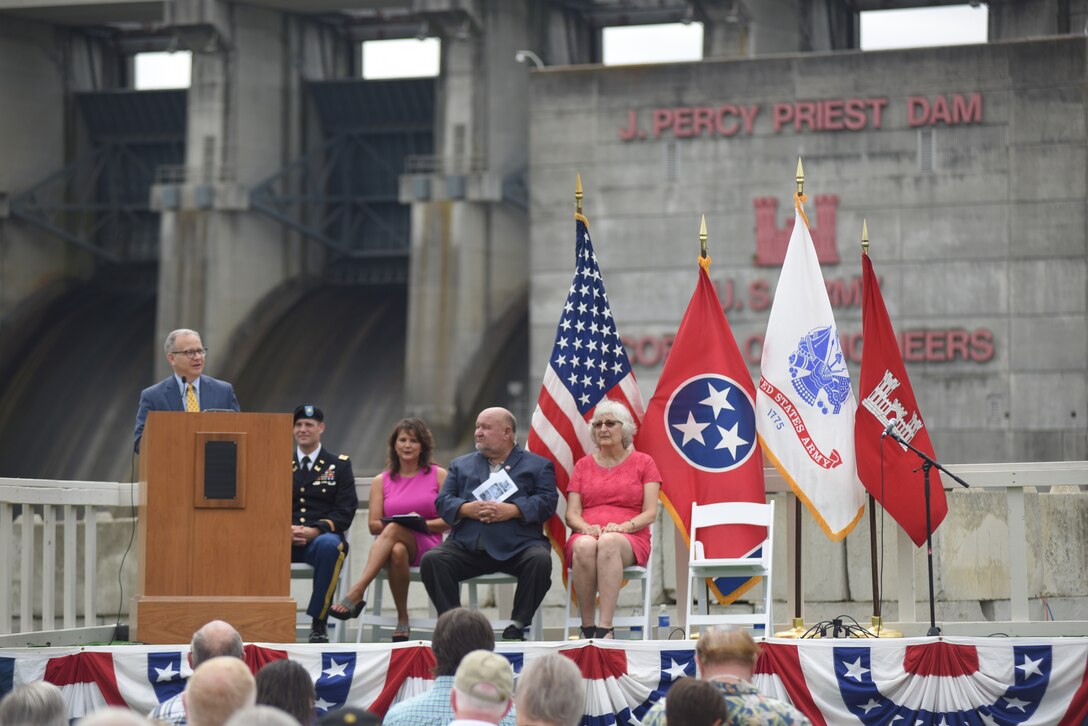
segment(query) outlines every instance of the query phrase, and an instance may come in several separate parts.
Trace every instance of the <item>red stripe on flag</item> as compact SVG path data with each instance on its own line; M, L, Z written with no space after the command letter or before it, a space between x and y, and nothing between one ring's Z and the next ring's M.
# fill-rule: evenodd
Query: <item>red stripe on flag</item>
M261 647L252 644L244 645L244 652L243 659L253 674L255 674L266 665L272 662L289 658L286 651Z
M818 708L808 688L807 682L799 660L799 650L797 646L772 643L762 643L761 652L754 671L760 673L776 674L781 680L794 706L808 717L815 726L827 726L827 722Z
M904 672L919 676L972 676L979 671L979 662L976 647L969 645L957 645L941 641L933 643L907 646L904 658Z
M572 464L585 454L570 418L542 385L537 404L539 410L571 450ZM555 453L549 448L540 434L534 428L530 430L528 449L551 460L555 466L557 485L561 493L565 493L571 471L564 467L559 461Z
M436 662L431 648L424 646L394 648L390 654L390 660L383 689L377 698L367 709L382 717L389 708L405 680L409 678L433 678L432 670Z
M545 417L571 450L572 460L577 461L583 454L571 421L547 390L546 386L541 386L538 402L538 411ZM561 496L565 497L570 473L559 461L556 453L549 448L540 434L534 428L530 430L527 442L527 449L552 461L555 469L557 488ZM557 555L564 561L563 550L566 538L566 525L557 513L549 519L546 525L546 533ZM563 568L563 581L565 586L567 579L566 568Z
M588 680L601 680L609 677L618 678L628 675L628 671L626 655L623 650L603 649L590 645L572 651L563 651L562 654L570 658L579 668L584 678Z
M104 699L109 705L127 708L128 704L121 696L115 675L112 653L96 652L83 652L49 659L46 666L43 680L59 686L91 683L97 686Z
M1088 721L1088 656L1086 656L1084 666L1084 676L1080 685L1070 701L1069 707L1058 726L1084 726Z

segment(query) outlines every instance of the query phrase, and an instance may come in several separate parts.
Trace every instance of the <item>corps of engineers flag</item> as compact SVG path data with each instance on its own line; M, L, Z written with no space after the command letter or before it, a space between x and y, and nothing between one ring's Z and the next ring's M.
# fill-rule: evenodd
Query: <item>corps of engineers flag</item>
M531 423L527 444L529 450L552 461L555 468L557 486L561 494L557 511L548 523L547 534L561 557L566 539L566 528L564 523L566 490L575 462L595 450L587 420L595 406L606 397L625 405L631 413L636 425L640 424L644 411L643 401L614 321L588 230L588 221L582 214L575 214L575 272L565 303Z
M859 388L860 401L855 422L855 434L858 474L865 487L906 532L918 547L927 540L924 480L920 457L893 439L881 436L890 423L903 439L936 461L936 456L911 386L869 255L863 255L863 333L864 341ZM948 507L939 472L934 468L930 473L931 528L935 531L946 515Z
M814 246L798 200L796 206L795 221L772 304L762 351L761 376L757 398L757 419L762 449L812 514L827 536L836 542L843 539L863 515L864 491L856 473L854 433L855 406L850 377Z

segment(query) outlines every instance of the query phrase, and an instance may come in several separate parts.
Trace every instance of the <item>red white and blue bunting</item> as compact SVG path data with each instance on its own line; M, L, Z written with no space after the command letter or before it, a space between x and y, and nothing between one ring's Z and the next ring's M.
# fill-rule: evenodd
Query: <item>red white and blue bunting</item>
M1088 722L1088 638L1038 639L1010 638L920 638L891 640L832 639L795 641L771 639L765 643L753 683L767 694L793 703L817 724L932 724L936 726L1019 724L1074 725ZM45 679L62 687L73 719L107 705L127 706L143 714L182 689L189 672L186 645L13 649L0 650L0 695L18 684ZM680 641L572 641L497 645L497 651L509 658L516 672L539 655L559 651L579 665L587 684L584 725L635 724L679 677L695 674L694 643ZM274 659L289 658L305 666L315 680L318 708L331 711L348 704L384 713L390 705L429 690L434 657L426 641L389 645L307 645L247 644L246 659L253 670Z

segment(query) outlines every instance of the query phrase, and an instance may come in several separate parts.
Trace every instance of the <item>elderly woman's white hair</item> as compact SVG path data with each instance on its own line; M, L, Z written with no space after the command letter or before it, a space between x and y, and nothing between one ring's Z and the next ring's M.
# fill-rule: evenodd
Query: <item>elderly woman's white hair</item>
M152 721L126 708L116 707L105 707L77 721L77 726L151 726Z
M637 431L637 427L627 407L620 403L611 399L605 398L595 408L590 424L595 421L613 419L621 422L621 441L624 448L629 448ZM598 429L591 428L593 441L597 442Z
M68 720L67 707L60 688L50 682L38 681L15 686L0 702L0 724L15 726L67 726Z

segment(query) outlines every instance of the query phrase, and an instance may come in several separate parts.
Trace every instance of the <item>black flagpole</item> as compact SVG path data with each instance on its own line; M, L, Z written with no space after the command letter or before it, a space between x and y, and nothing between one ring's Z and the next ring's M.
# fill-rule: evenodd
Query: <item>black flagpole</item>
M927 636L941 636L941 630L935 625L935 601L933 567L932 528L930 503L931 499L930 470L935 467L966 488L970 487L965 481L948 470L925 453L914 447L895 431L894 427L890 427L887 432L892 438L921 458L923 462L921 467L924 477L924 495L926 514L927 554L929 598L930 625Z

